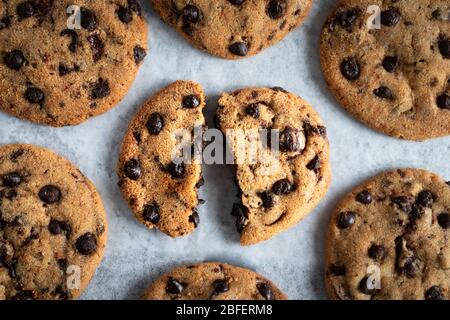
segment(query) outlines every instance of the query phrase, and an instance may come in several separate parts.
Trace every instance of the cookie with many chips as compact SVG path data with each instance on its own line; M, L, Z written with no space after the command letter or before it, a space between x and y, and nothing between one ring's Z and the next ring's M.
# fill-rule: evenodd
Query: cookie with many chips
M193 146L197 146L198 139L194 134L196 129L202 129L205 125L205 121L202 111L205 106L205 95L200 85L191 81L177 81L158 92L143 105L131 122L122 145L117 171L120 179L119 184L124 197L138 220L150 228L156 227L169 236L176 237L190 233L199 225L199 216L196 209L199 203L197 190L203 183L201 172L201 167L196 156L198 147L191 153L191 157L178 157L177 153L189 143L189 149ZM183 132L189 136L184 135L180 143Z
M241 244L250 245L269 239L275 235L295 225L309 213L325 195L331 180L331 171L329 163L329 147L324 124L314 109L303 100L279 87L273 88L248 88L229 93L224 93L220 98L217 113L217 125L227 137L228 145L234 156L234 165L240 201L233 206L232 214L236 219L237 230L241 235Z
M0 299L69 299L78 297L87 286L102 258L106 242L107 224L105 213L100 197L92 183L73 165L68 161L46 149L30 145L6 145L0 147Z
M146 291L142 298L146 300L250 300L287 300L287 296L269 280L253 271L223 263L212 262L178 267L158 278Z
M326 243L326 286L330 297L334 299L421 300L447 300L450 296L450 245L449 241L450 223L450 187L442 178L428 171L416 169L401 169L383 173L360 185L342 199L332 215L329 225Z
M22 119L58 127L78 124L94 116L100 115L115 106L126 94L147 52L147 26L137 0L92 1L86 0L11 0L0 2L0 110Z
M307 15L312 4L312 0L219 0L215 1L203 0L190 1L186 0L151 0L155 9L165 22L171 25L193 45L200 49L217 56L228 59L237 59L258 54L264 49L275 44L281 40L291 31L300 25Z
M448 0L402 0L398 1L384 0L341 0L325 24L321 38L321 57L323 72L329 88L343 107L358 119L367 125L390 136L411 140L421 140L450 135L450 8Z

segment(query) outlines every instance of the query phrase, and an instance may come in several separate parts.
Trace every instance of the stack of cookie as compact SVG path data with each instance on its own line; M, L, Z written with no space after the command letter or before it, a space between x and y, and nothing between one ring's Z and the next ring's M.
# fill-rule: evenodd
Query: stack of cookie
M138 0L88 1L9 0L0 4L0 110L19 118L56 127L79 124L112 108L125 96L147 54L147 26ZM324 26L320 46L323 73L331 91L344 108L370 127L397 138L421 140L450 135L450 27L447 0L381 1L342 0ZM433 173L417 169L400 169L383 173L358 187L340 202L330 220L326 243L326 286L331 299L449 299L450 278L448 231L450 227L450 186ZM107 224L102 202L92 183L71 163L48 150L25 143L0 147L0 299L70 299L78 297L87 286L102 258L106 242ZM299 97L279 87L268 88L253 87L220 94L215 125L227 139L231 131L243 133L226 140L230 150L240 199L229 207L244 246L266 241L300 222L325 196L331 181L329 146L326 127L312 106ZM137 219L149 229L156 228L172 238L191 234L200 225L198 189L204 184L200 158L177 158L180 128L188 137L187 149L196 151L204 145L195 141L195 131L208 128L202 111L206 108L206 96L201 86L193 81L176 81L158 92L145 103L130 122L122 144L117 169L122 195ZM151 0L155 11L195 47L221 58L240 59L255 55L279 41L304 21L312 5L312 0L267 0L173 1ZM252 271L218 262L179 266L156 280L143 295L143 299L288 299L270 280ZM241 142L256 146L261 151L257 159L240 162Z

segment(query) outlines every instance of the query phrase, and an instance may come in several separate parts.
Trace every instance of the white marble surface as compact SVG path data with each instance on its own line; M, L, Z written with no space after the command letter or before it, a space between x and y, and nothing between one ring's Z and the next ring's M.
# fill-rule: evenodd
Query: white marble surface
M408 166L429 169L450 180L450 138L438 139L423 143L401 141L377 133L360 124L343 111L327 90L320 70L318 48L320 30L335 0L316 0L312 11L304 26L290 34L285 40L256 57L240 61L226 61L200 52L186 43L175 31L161 22L145 1L145 12L150 28L149 41L151 50L133 86L121 104L106 114L76 127L56 129L35 125L0 113L0 143L32 143L50 148L74 162L96 184L106 206L109 222L109 234L106 256L84 295L83 299L135 299L150 282L174 265L211 260L220 260L253 269L270 278L293 299L326 299L323 282L323 239L330 212L342 196L363 180L385 169ZM120 144L129 121L140 105L158 89L177 79L191 79L202 83L208 96L207 117L211 123L219 93L247 86L281 86L301 96L313 105L320 114L328 128L332 154L333 182L325 199L306 219L293 228L264 243L246 248L240 247L233 219L229 214L235 191L231 169L226 166L210 166L204 168L206 184L200 196L208 202L200 208L201 223L198 230L190 236L173 240L154 230L150 232L134 219L119 191L115 170Z

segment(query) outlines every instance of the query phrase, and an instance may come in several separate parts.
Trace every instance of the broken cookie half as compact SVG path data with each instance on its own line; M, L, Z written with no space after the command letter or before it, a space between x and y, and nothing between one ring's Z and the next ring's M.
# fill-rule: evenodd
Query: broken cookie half
M201 166L195 152L186 152L195 149L195 130L199 130L206 126L202 110L205 106L205 95L200 85L191 81L177 81L158 92L142 106L130 124L122 145L117 171L119 176L119 184L124 197L138 220L150 228L156 227L161 231L172 237L182 236L191 233L199 223L199 217L196 208L199 203L197 191L202 184Z
M324 124L312 107L295 95L277 87L275 88L249 88L223 94L219 100L219 108L217 112L217 125L226 137L229 149L232 154L241 203L235 203L231 212L236 218L236 226L241 235L241 245L250 245L266 240L296 224L315 207L326 193L331 179L331 172L329 162L329 147Z

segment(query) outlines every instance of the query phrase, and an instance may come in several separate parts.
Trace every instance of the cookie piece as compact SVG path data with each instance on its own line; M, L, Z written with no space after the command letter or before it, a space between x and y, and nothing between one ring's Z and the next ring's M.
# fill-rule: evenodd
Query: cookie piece
M239 59L244 57L256 55L264 49L279 42L291 31L300 25L307 15L312 4L312 0L260 0L256 1L244 0L220 0L216 1L202 0L191 1L185 0L152 0L153 6L165 22L171 25L193 45L202 50L214 55L227 59Z
M104 209L100 198L93 184L70 162L46 149L30 145L5 145L0 148L0 299L70 299L78 297L87 286L102 258L106 241L107 223Z
M78 124L94 116L102 114L120 102L131 85L147 51L147 27L137 0L92 1L88 0L67 1L31 0L11 0L0 2L0 21L8 21L0 25L0 110L22 119L58 127ZM74 14L71 9L77 9Z
M450 134L450 11L448 0L385 1L359 0L342 0L324 26L321 38L321 59L324 76L330 89L342 106L354 116L367 125L390 136L411 140L424 140ZM377 7L380 12L379 27L369 29L368 24L376 17Z
M150 229L156 226L159 230L172 237L182 236L192 232L198 226L199 218L196 208L199 203L196 190L202 185L201 167L195 151L190 158L174 158L174 152L187 143L190 150L192 143L197 146L193 131L205 127L205 122L202 111L205 106L205 96L203 90L197 83L189 81L177 81L158 92L142 106L130 124L122 145L117 171L120 179L119 184L124 197L138 220L143 223ZM178 138L181 130L189 136L181 144Z
M253 271L223 263L212 262L178 267L158 278L146 291L142 298L146 300L288 300L287 296L269 280Z
M314 208L325 194L331 179L331 172L329 164L329 145L326 136L326 129L316 112L305 101L281 88L250 88L239 90L230 94L226 93L221 96L217 113L217 124L224 134L237 133L226 139L234 155L236 178L242 203L236 203L233 207L232 213L236 218L237 231L241 233L241 244L246 245L254 244L268 239L280 232L296 224ZM257 159L253 157L249 147L256 147Z
M345 197L338 205L331 218L326 241L326 286L330 297L334 299L359 299L363 300L374 299L395 300L448 299L450 295L450 245L449 241L450 215L450 188L442 178L428 171L415 169L401 169L395 171L385 172L362 184Z

